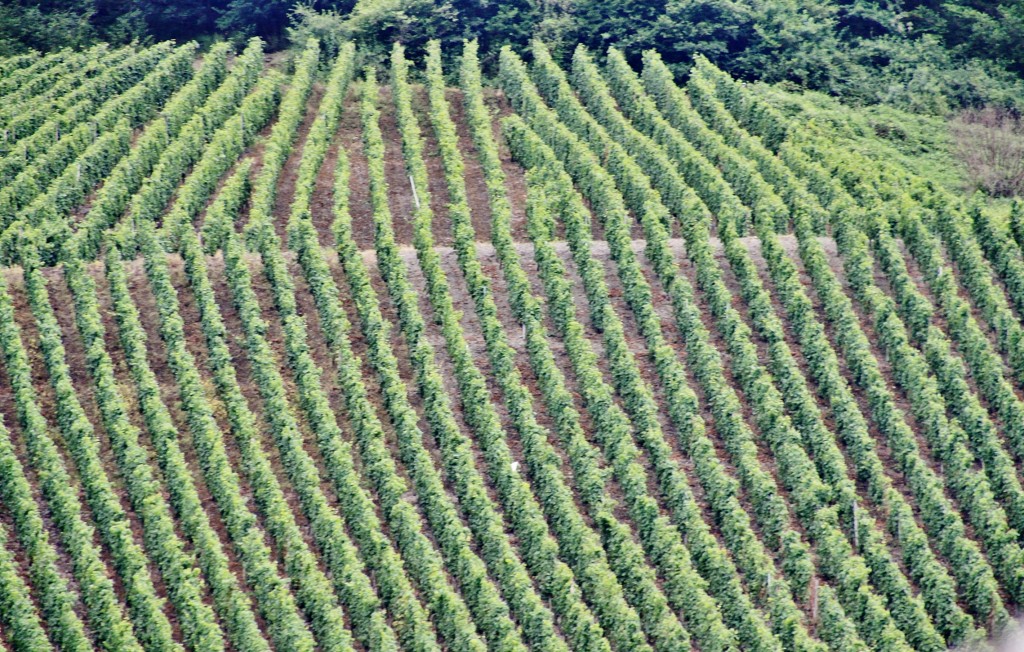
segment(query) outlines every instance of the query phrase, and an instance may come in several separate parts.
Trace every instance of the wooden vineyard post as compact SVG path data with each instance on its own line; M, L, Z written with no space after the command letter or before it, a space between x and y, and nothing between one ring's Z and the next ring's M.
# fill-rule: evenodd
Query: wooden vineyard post
M813 577L810 584L810 593L809 597L811 612L811 617L812 623L817 624L818 618L818 581L817 577Z
M859 535L858 512L857 504L858 503L854 502L852 511L853 517L853 530L854 546L855 550L859 550Z

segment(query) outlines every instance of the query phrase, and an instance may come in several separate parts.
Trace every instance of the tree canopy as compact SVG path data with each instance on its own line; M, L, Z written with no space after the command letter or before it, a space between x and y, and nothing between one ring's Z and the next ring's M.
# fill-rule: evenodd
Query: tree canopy
M355 40L368 56L381 58L393 42L402 41L416 54L431 38L450 43L476 37L485 66L495 63L498 49L507 43L524 51L532 38L542 38L557 56L568 57L577 42L601 51L614 44L636 65L645 49L656 49L678 74L684 74L698 52L741 79L791 83L864 104L884 103L940 115L959 108L993 105L1020 111L1024 70L1024 3L1014 0L762 0L418 0L60 0L13 0L0 7L0 54L81 46L100 40L113 42L262 37L273 47L285 48L293 37L315 32L324 42Z

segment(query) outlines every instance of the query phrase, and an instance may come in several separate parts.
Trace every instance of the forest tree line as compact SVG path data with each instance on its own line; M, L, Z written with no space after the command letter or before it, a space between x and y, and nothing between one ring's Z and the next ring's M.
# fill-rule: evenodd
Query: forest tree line
M284 48L297 39L313 33L327 43L354 40L369 58L380 57L399 39L415 54L432 38L453 44L468 38L478 38L484 65L494 65L500 48L509 43L524 52L531 38L541 37L557 56L568 57L577 42L601 51L614 44L636 65L644 50L655 48L678 74L685 74L697 52L741 79L781 82L828 93L857 104L883 103L940 116L967 107L996 106L1019 112L1024 108L1024 2L1015 0L620 0L231 0L11 0L0 5L0 55L87 45L101 40L116 43L170 39L208 41L262 36L272 48Z

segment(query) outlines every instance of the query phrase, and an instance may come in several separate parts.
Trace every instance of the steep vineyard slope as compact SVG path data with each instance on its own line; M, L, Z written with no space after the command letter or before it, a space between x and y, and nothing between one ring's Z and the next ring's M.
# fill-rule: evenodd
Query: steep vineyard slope
M1024 593L1024 209L1002 216L889 158L847 145L827 127L786 116L760 94L699 58L684 84L651 51L636 72L615 49L601 56L579 48L564 68L537 42L528 59L504 49L494 86L485 86L472 41L446 71L439 43L415 62L397 45L385 70L360 70L351 44L328 59L311 40L284 71L255 38L238 51L219 43L197 58L194 44L64 52L0 62L0 94L23 108L0 114L0 461L0 646L12 650L217 650L794 652L989 649L1014 632Z

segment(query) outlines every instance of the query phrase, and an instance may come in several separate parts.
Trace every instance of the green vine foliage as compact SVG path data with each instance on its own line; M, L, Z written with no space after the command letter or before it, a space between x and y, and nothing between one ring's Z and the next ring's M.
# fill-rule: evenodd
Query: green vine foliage
M823 559L847 571L843 574L824 565L824 571L833 573L837 581L852 581L856 583L843 588L849 589L862 581L867 568L855 572L850 563L864 565L858 556L851 556L846 538L832 521L836 516L827 517L821 508L824 495L820 480L812 480L817 474L806 455L798 445L799 438L795 437L787 419L770 416L779 410L763 389L755 393L748 390L749 396L766 398L767 402L761 403L754 413L765 419L760 424L779 461L780 474L793 495L797 515L814 525L808 527L818 540L818 550L829 552ZM650 311L650 290L636 266L629 243L630 233L625 224L625 212L621 206L622 199L613 195L614 181L593 178L602 171L601 167L577 156L568 160L594 205L596 214L602 217L606 235L615 257L617 250L620 257L617 261L628 301L631 305ZM893 625L889 615L877 598L867 598L861 591L851 592L847 590L844 596L849 600L856 600L857 612L877 613L861 623L861 634L876 644L904 645L901 634ZM651 211L657 205L648 200L640 214L649 245L660 242L664 247L664 209ZM518 84L518 91L529 103L530 110L543 117L550 115L539 99L531 83L526 83L521 73L515 73L516 65L507 57L505 70L510 71L509 76L518 75L518 81L508 82ZM625 154L620 168L624 175L632 172L631 190L626 193L628 197L637 197L644 187L643 178L637 174L638 167ZM538 144L526 147L521 158L528 165L554 160L554 152ZM737 420L739 402L734 395L730 402L735 406L730 412L719 412L726 422L731 418L736 425L731 429L736 442L749 441L750 434ZM559 149L567 151L573 137L565 135L565 127L560 127L555 119L549 118L536 121L545 127L546 132L560 137ZM711 394L722 393L727 396L733 391L721 381L722 375L720 370L713 374L697 371L698 379L704 382L716 381L722 385ZM574 108L568 95L558 93L565 100L560 100L560 116L565 119L573 119L571 112ZM553 74L544 85L548 93L554 93L566 83ZM759 465L748 451L750 478L765 473L759 470ZM678 308L685 298L678 283L675 291L668 289ZM589 291L590 306L601 309L600 293ZM648 255L653 261L670 260L670 255L656 252ZM681 325L683 332L696 333L692 322ZM742 331L733 329L728 336L742 337ZM614 143L604 142L605 151L614 150ZM602 130L598 127L585 133L600 135ZM678 279L683 277L678 272L671 278ZM512 92L513 103L518 96ZM758 367L746 365L746 370ZM572 149L579 152L579 144ZM601 314L592 310L592 316ZM738 378L742 382L743 376L739 373ZM586 273L581 273L586 283ZM559 183L566 186L568 180ZM749 377L753 382L758 377ZM582 119L585 114L577 113ZM645 320L639 317L641 325ZM581 213L578 207L574 212Z
M166 348L169 365L172 369L204 478L226 527L268 630L271 641L277 647L299 650L314 650L316 643L299 609L298 601L285 578L279 576L275 559L265 541L265 534L257 518L245 500L240 480L229 459L224 437L207 394L207 385L187 344L177 290L171 280L165 253L159 245L151 227L143 225L139 235L139 244L144 256L145 271L158 307L160 334ZM287 565L290 550L282 545ZM295 564L289 567L294 572Z
M820 473L834 486L838 503L851 514L858 499L856 488L847 479L847 471L840 451L827 430L783 336L783 330L744 245L740 243L730 223L720 220L718 230L726 256L742 286L742 294L755 328L769 345L770 370L796 426L809 444ZM926 606L946 631L950 640L979 639L978 632L972 631L969 620L955 605L955 594L949 577L929 551L914 547L902 547L903 552L914 555L908 559L915 578L926 588L923 594ZM709 99L703 104L716 107L714 124L733 135L730 142L742 145L745 156L764 163L774 180L794 190L784 193L794 210L805 216L819 215L822 211L795 176L773 156L736 126L733 120L717 102ZM894 567L884 543L869 517L859 516L858 529L865 539L862 549L868 562L880 577L890 577L886 591L896 600L910 590ZM637 103L654 111L632 72L619 66L617 73L620 96L631 92ZM596 89L589 96L601 93L600 79L593 74L583 74L588 68L587 59L578 51L576 63L578 85ZM705 259L703 268L709 271L702 278L708 293L717 292L721 297L724 287L713 262ZM683 180L670 174L651 177L667 198L675 196ZM764 248L772 241L777 242L770 223L760 219L755 225ZM606 92L601 115L614 119L614 107ZM651 150L650 156L656 155L651 144L634 137L636 147ZM923 614L911 606L905 617L921 620ZM906 514L906 505L895 514L902 520ZM702 196L713 195L714 188L700 192ZM855 435L863 442L867 433L859 432ZM662 127L671 135L671 127Z
M999 631L1006 626L1005 614L991 566L985 562L977 544L964 537L964 526L957 512L943 495L942 479L923 462L915 439L901 412L895 405L850 302L832 271L819 242L811 237L805 221L797 220L796 234L800 242L800 255L818 294L823 299L826 315L841 327L836 337L839 350L843 351L858 383L869 390L871 413L894 449L901 451L901 465L914 480L911 484L929 530L939 548L947 558L963 560L952 565L961 588L976 617L992 631ZM830 175L820 161L812 157L819 153L810 141L780 145L778 155L808 186L837 218L835 225L862 223L862 209L836 178ZM741 124L756 130L762 121L758 116L773 115L772 110L748 96L743 110L734 109L733 114ZM770 269L780 285L794 286L794 271L791 266L772 264ZM739 93L734 82L718 72L715 78L717 86L726 88L719 94L728 97ZM790 310L806 314L806 309L795 306ZM779 256L769 256L768 262L779 260ZM861 244L868 238L861 234Z
M699 55L683 84L658 53L551 51L538 39L525 59L508 47L494 52L495 92L484 88L487 43L465 42L460 59L447 57L440 40L408 45L425 56L418 71L402 45L392 47L386 90L351 42L307 40L282 67L255 37L242 45L142 44L0 58L0 263L12 266L0 279L0 361L12 411L0 424L0 627L11 650L484 651L793 652L989 649L1024 601L1024 324L1024 204L1014 203L1006 223L978 197L965 199L868 150L839 146L822 125L798 122Z

